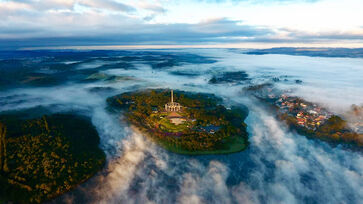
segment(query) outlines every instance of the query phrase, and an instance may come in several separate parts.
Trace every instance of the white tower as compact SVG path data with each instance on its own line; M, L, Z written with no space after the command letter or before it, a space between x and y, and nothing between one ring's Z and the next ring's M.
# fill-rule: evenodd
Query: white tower
M169 103L165 104L165 111L170 112L176 112L181 111L181 105L178 103L174 102L173 97L173 90L171 90L171 101Z
M171 90L171 103L173 103L173 90Z

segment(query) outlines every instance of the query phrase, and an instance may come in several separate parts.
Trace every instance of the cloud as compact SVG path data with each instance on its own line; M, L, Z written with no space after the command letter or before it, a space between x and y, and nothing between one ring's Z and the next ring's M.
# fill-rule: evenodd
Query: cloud
M278 41L305 42L319 42L323 41L342 40L350 41L361 40L363 39L363 29L361 29L353 31L338 31L340 30L325 32L310 32L292 29L284 28L282 28L278 31L286 33L284 34L286 35L278 36L274 36L269 39L264 39L266 40L274 41Z
M140 8L152 11L156 13L164 13L168 10L161 5L162 4L156 3L152 3L144 1L142 1L137 4Z
M246 2L254 4L262 4L271 3L275 4L288 3L314 3L322 0L198 0L196 1L205 2L222 3L229 3L227 2L237 3Z
M16 0L12 1L0 1L0 8L5 6L5 8L10 6L14 9L18 10L27 9L31 10L42 11L52 9L56 10L57 9L72 9L72 8L76 2L76 0L63 0L65 1L59 0L48 0L46 1L28 0L23 1L19 0Z
M129 5L119 2L115 0L49 0L45 1L31 0L19 1L21 0L16 0L14 1L0 1L0 8L11 8L15 10L20 10L24 11L24 9L29 9L35 12L43 12L49 10L60 10L65 9L74 11L74 7L77 5L82 5L88 7L92 9L101 9L113 11L130 12L135 11L135 8Z
M339 32L340 31L336 32L320 33L313 35L315 34L305 34L293 33L292 35L304 40L309 39L314 40L312 39L319 40L317 39L322 40L362 40L363 38L363 32L361 33L357 33Z
M238 18L231 18L215 15L207 15L193 20L193 14L183 17L185 8L179 14L175 9L185 4L174 4L178 7L168 7L169 3L165 1L148 1L144 0L136 1L102 0L50 0L46 1L32 0L0 1L0 36L1 48L16 48L23 45L29 46L104 45L119 44L123 45L136 44L195 44L200 43L207 44L257 42L262 43L293 43L300 42L304 43L338 41L362 41L362 32L340 31L311 32L275 27L267 25L254 25L247 20L243 21ZM274 1L268 0L260 0L258 1L233 1L233 3L246 2L254 3L263 2L317 2L313 1L299 0L294 1L286 0ZM232 2L232 1L213 1L217 3ZM165 20L169 18L176 18L171 21ZM182 19L182 22L175 19ZM182 15L176 17L172 15Z
M150 24L143 21L131 18L122 14L118 14L113 17L105 18L96 12L92 12L86 17L83 15L74 15L67 13L59 13L50 19L58 25L47 25L46 22L38 24L22 23L15 27L12 25L3 26L0 36L0 48L11 48L41 46L76 46L99 45L148 45L157 44L161 45L170 44L177 44L181 45L192 44L249 43L317 43L334 41L359 41L363 39L363 34L358 33L354 34L346 32L308 33L300 31L284 29L278 30L261 27L246 25L239 21L235 21L223 18L206 20L202 22L194 24L177 23L173 24ZM60 16L63 16L63 21L57 22ZM143 20L152 20L153 15L147 18ZM127 22L120 22L114 19L122 19ZM69 24L73 24L72 29L68 28ZM82 22L91 22L83 26ZM282 32L286 33L283 35L279 34Z
M96 9L105 9L113 11L131 12L135 11L135 8L125 4L121 3L117 1L111 0L80 0L79 3L79 4Z
M4 32L0 33L0 38L4 39L1 43L10 45L21 44L29 46L46 46L69 45L73 44L82 45L93 45L130 44L150 44L154 43L163 44L176 44L207 42L219 42L238 41L243 38L256 38L268 35L273 34L273 31L263 28L258 28L246 25L240 25L240 21L234 21L226 19L214 19L195 24L148 24L119 14L118 17L130 22L127 24L113 21L114 18L100 20L97 12L89 15L87 19L80 15L56 14L64 17L62 22L56 22L57 17L52 21L59 25L36 26L29 24L25 24L16 27L10 26L3 27ZM89 23L86 27L82 23L90 19L94 19L92 28L89 28ZM72 22L80 22L71 30L67 28L67 22L76 24Z

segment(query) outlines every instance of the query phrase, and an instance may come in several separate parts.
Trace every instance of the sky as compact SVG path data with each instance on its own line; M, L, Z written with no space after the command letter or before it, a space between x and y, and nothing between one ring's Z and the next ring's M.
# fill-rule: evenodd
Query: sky
M133 48L144 47L148 48L177 47L238 47L242 48L287 47L363 47L363 0L213 0L50 0L0 0L0 49L14 49L34 47L45 47L96 46L111 47L116 46Z

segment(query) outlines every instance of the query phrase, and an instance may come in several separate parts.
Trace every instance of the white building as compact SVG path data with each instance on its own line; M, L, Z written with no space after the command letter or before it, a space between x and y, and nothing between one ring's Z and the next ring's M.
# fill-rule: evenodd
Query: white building
M173 101L173 90L171 90L171 101L169 103L165 104L165 111L170 112L177 112L181 111L182 106L180 104Z

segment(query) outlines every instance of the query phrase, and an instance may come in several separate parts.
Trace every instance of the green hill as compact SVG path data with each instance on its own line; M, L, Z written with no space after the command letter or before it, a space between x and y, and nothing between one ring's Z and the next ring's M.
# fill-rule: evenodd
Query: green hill
M40 203L49 200L70 190L91 177L103 167L105 162L105 154L99 147L99 136L94 126L85 118L73 115L58 114L45 116L34 119L20 119L21 113L14 115L0 116L0 200L12 201L18 203Z
M170 92L167 90L146 90L144 91L124 93L113 97L109 97L107 101L111 110L121 110L126 112L126 117L129 122L134 125L147 136L161 146L168 150L176 153L193 155L206 154L224 154L238 152L244 150L248 145L248 135L244 121L248 114L247 108L235 108L228 109L221 104L222 100L214 95L208 94L198 94L178 91L174 92L176 101L184 107L176 115L184 120L181 124L174 124L170 118L171 113L164 111L164 105L170 100Z

